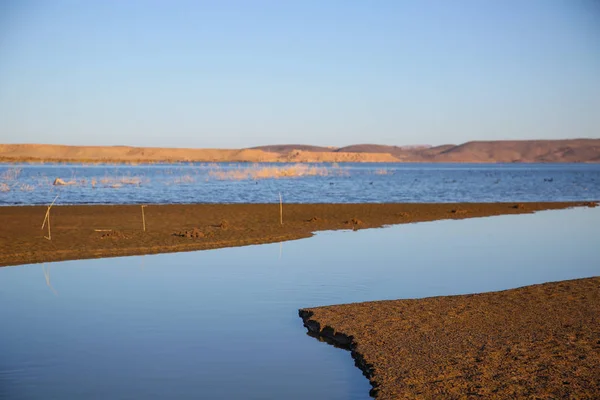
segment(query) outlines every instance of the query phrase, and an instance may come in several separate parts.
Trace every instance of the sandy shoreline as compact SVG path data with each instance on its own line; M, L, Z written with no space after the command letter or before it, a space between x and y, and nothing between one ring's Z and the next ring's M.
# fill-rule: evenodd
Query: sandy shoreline
M41 228L47 208L43 206L9 206L0 208L0 266L68 260L210 249L276 242L309 237L316 231L381 227L385 225L449 219L458 219L507 214L518 214L588 205L587 202L537 202L531 203L397 204L283 204L283 225L280 225L279 204L218 204L148 205L143 209L147 231L143 231L142 210L139 205L110 205L54 206L51 211L51 240L44 239L48 230Z
M373 394L382 399L409 398L598 398L600 394L600 309L600 277L525 287L501 292L411 300L383 301L321 307L299 310L305 325L313 335L352 350L356 363L374 385ZM143 229L142 208L138 205L54 206L51 212L52 240L46 240L47 230L40 229L47 208L43 206L0 206L0 266L80 259L199 250L267 243L304 238L323 230L378 228L385 225L530 213L537 211L596 206L589 202L537 202L529 203L393 204L283 204L283 225L280 225L279 204L217 204L149 205L144 208L145 233Z
M600 281L600 277L542 284L498 292L470 295L437 297L413 300L393 300L322 307L300 310L299 314L311 335L351 350L356 363L373 385L372 395L379 399L488 398L500 399L517 398L574 398L587 399L600 398Z

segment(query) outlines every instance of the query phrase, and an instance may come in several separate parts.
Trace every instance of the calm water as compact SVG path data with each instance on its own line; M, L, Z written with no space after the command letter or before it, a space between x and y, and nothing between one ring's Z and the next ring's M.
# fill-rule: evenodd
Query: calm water
M371 300L420 297L490 291L543 282L600 275L599 210L587 208L525 215L426 223L352 232L324 232L313 238L286 243L186 253L67 262L0 268L0 398L13 399L198 399L367 399L370 387L347 353L307 336L296 311L302 307Z
M233 203L239 202L262 203L278 202L280 192L286 202L347 202L486 202L600 200L600 164L495 164L491 165L429 164L341 164L337 166L329 164L314 165L272 164L209 164L132 166L35 165L0 165L0 205L21 204L48 204L59 194L58 204L113 203ZM55 177L74 184L68 186L52 186ZM293 176L268 178L276 173Z

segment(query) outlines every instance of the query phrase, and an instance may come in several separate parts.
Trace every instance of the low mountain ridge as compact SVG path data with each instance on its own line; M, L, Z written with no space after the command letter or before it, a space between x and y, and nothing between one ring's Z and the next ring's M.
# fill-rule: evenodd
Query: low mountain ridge
M520 141L473 141L449 148L440 153L436 158L443 162L460 162L467 159L471 162L520 162L531 163L538 162L542 163L563 162L600 162L600 139L573 139L571 140L542 140Z
M484 141L473 141L458 145L424 146L393 146L373 144L361 144L342 147L329 147L294 144L282 144L240 149L200 149L117 146L75 146L40 144L0 144L0 162L114 162L135 163L172 162L403 162L482 163L600 163L600 139L567 139L563 140Z
M284 144L280 145L269 145L253 147L248 149L255 150L260 150L268 152L272 152L282 154L287 154L295 150L297 151L320 152L331 152L337 149L334 147L328 147L307 145L297 144Z

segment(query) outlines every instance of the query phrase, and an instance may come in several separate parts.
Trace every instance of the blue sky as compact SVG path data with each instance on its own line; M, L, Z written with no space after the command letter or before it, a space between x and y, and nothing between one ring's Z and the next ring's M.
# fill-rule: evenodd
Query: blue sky
M0 142L233 148L276 143L306 143L320 145L375 143L399 145L459 143L474 140L600 137L600 3L594 0L410 1L310 1L124 1L0 0Z

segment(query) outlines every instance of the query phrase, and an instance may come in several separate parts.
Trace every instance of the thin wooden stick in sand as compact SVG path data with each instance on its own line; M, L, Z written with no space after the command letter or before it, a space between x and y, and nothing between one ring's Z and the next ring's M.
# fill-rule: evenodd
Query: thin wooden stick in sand
M143 225L143 229L144 233L146 230L146 226L145 219L144 208L147 206L145 205L141 205L142 215Z
M280 203L280 225L283 225L282 208L282 197L281 193L279 193Z
M45 239L51 240L51 236L50 217L50 213L51 207L52 207L59 196L57 195L53 201L48 207L45 216L41 229L43 230L47 221L48 229L48 236L44 236Z

